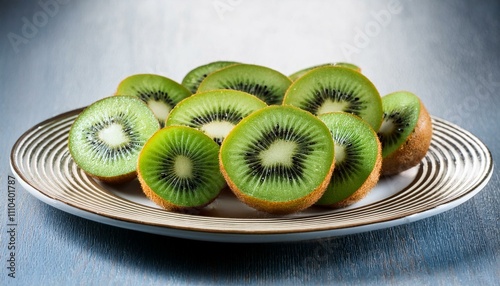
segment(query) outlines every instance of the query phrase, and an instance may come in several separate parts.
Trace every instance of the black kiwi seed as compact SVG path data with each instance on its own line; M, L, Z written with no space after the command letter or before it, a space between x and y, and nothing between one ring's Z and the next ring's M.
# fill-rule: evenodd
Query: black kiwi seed
M130 121L126 114L120 111L115 117L107 119L103 121L97 122L85 129L84 133L91 150L93 151L96 157L102 160L109 160L114 161L118 160L122 157L130 156L132 152L136 150L142 146L143 142L141 144L140 138L137 132L135 132L129 123ZM104 129L116 123L122 126L122 130L127 136L129 140L128 142L119 146L112 147L98 137L99 131Z
M205 114L199 115L191 119L191 126L196 128L201 126L204 124L214 121L227 121L236 124L244 117L242 113L236 110L230 109L225 109L223 110L219 110L215 112L211 112L207 111Z
M375 132L368 123L357 116L343 112L332 112L323 114L318 116L327 126L330 130L335 144L335 168L329 185L324 195L316 204L319 205L333 207L340 207L349 205L363 198L375 185L378 181L381 164L381 147Z
M166 126L177 125L184 125L202 131L220 145L232 128L246 116L255 111L266 106L266 103L251 94L240 91L224 89L197 93L179 103L171 112L166 121Z
M186 126L166 126L154 134L145 144L140 154L137 166L138 178L145 195L159 205L169 210L178 211L189 211L207 205L216 198L225 185L225 181L219 169L218 156L219 146L208 137L200 131Z
M222 144L219 155L220 167L229 187L238 198L248 205L259 210L279 214L291 213L302 210L310 206L322 196L330 180L334 167L334 145L332 137L328 128L319 118L308 112L292 106L275 105L263 108L249 115L234 127Z
M111 183L121 183L135 178L137 159L141 149L150 136L160 128L160 124L154 114L142 100L135 96L127 96L111 96L95 102L82 111L72 125L68 137L68 148L75 163L88 174L103 181Z
M199 86L197 92L201 92L219 89L225 89L242 91L253 95L264 101L269 105L274 105L281 104L284 95L291 83L290 79L282 73L264 66L245 64L237 64L217 71L208 75Z
M266 101L269 104L278 104L281 102L282 96L280 96L276 88L273 88L266 85L262 85L257 83L252 83L243 79L233 79L226 82L221 83L221 88L226 89L238 90L249 93L256 96L261 99Z
M352 177L352 175L358 172L358 167L360 163L360 160L363 160L363 157L359 155L363 152L359 145L354 144L347 139L335 139L338 140L338 144L344 147L345 157L346 159L341 162L337 162L335 171L336 173L335 179L340 183L346 182L348 180Z
M360 111L366 109L366 101L360 100L360 98L349 92L343 92L339 90L333 88L327 87L320 87L312 91L316 96L308 98L304 102L302 108L314 114L318 114L319 108L323 105L326 100L330 100L334 102L344 102L350 104L342 111L349 113L360 116Z
M169 106L175 106L176 103L170 98L168 92L159 90L153 90L141 88L142 89L137 89L137 95L142 101L147 102L152 99L153 100L159 101L159 100L163 101Z
M126 78L120 82L114 95L129 95L137 97L147 104L156 116L162 127L164 126L166 118L172 108L183 99L190 97L191 93L186 87L170 79L163 76L152 74L136 74Z
M382 153L383 161L381 175L385 176L390 175L394 175L418 165L425 156L430 146L432 135L432 123L431 118L428 112L417 95L407 91L396 91L382 97L383 113L383 121L377 132L380 141L382 145Z
M178 146L174 146L171 150L170 153L166 154L161 163L158 164L158 169L163 171L159 173L158 178L160 180L171 186L174 186L175 191L180 192L193 192L202 182L202 174L200 174L200 169L193 168L193 173L191 177L180 177L176 175L174 170L175 160L178 156L185 156L188 158L194 158L196 162L196 154Z
M383 122L390 120L394 126L392 132L388 133L384 133L380 132L377 134L379 138L382 145L382 149L385 145L390 145L397 144L401 140L401 136L410 125L410 119L412 118L410 110L401 109L403 110L388 113L386 112L383 113Z
M197 67L188 72L185 76L182 81L182 85L192 92L193 94L197 92L198 87L205 78L210 74L214 72L229 66L237 64L236 62L230 61L215 61Z
M335 66L327 66L313 69L293 82L286 92L283 101L283 105L292 105L306 110L316 115L320 115L326 113L342 111L360 117L370 124L374 130L378 130L382 121L382 101L379 92L371 81L364 75L350 68Z

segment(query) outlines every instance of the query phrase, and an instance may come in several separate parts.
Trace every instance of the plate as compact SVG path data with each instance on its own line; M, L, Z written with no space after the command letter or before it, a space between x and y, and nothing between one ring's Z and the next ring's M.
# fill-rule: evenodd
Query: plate
M12 171L24 188L38 199L60 210L91 220L119 227L180 238L209 241L246 243L296 241L346 235L401 225L435 215L458 206L474 196L486 185L493 171L492 157L487 147L477 138L469 132L444 120L433 117L433 136L430 148L426 156L418 166L392 177L382 178L366 198L349 207L335 210L313 207L296 214L284 216L273 216L256 211L239 202L230 191L224 191L218 199L198 213L175 213L161 209L144 196L137 181L118 186L105 185L90 178L73 162L67 147L67 136L72 123L83 107L54 117L38 124L27 131L18 139L12 149L10 161Z

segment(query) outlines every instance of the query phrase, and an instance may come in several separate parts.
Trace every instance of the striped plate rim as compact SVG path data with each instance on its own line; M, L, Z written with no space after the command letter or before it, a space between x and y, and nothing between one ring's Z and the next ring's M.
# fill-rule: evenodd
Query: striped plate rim
M416 170L414 177L406 187L383 199L353 208L316 212L309 212L305 215L274 217L223 217L176 213L170 212L117 195L106 186L98 183L84 174L73 161L67 148L67 136L72 123L83 108L80 108L55 116L40 123L29 129L17 140L12 149L10 161L12 170L25 189L41 201L64 211L92 220L121 227L159 234L193 239L234 242L265 242L307 239L343 235L384 228L411 222L443 212L459 205L471 198L483 188L491 177L493 166L491 154L487 147L474 135L458 126L439 118L433 117L433 137L429 151Z

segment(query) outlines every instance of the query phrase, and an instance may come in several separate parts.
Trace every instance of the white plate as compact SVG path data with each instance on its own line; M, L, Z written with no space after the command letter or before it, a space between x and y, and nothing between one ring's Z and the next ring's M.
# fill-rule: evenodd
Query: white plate
M214 202L198 214L183 214L166 211L158 207L144 196L137 181L117 187L101 184L90 178L74 163L67 148L67 138L70 126L82 109L77 109L52 118L38 124L22 135L13 147L11 154L11 167L15 175L26 190L45 203L69 213L95 221L124 228L181 238L225 242L269 242L294 241L345 235L385 228L412 222L434 215L458 206L475 195L486 185L492 174L493 164L490 152L484 144L470 133L455 125L437 118L433 118L433 136L429 152L420 165L396 176L382 179L366 198L349 207L336 210L313 207L296 214L285 216L272 216L255 211L238 201L230 191L226 191Z

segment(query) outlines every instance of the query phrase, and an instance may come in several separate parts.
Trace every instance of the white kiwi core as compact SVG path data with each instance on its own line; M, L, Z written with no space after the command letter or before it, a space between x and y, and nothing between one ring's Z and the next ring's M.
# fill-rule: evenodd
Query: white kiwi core
M395 125L391 119L388 119L383 121L380 128L379 129L378 133L385 134L391 134L393 131L395 127Z
M334 153L335 163L340 163L344 161L346 157L346 153L345 148L343 145L340 145L335 143L334 146Z
M171 107L164 102L155 100L149 100L148 103L148 107L152 110L158 120L165 120L169 114L170 110L171 112Z
M268 167L277 165L281 165L289 167L293 166L293 156L297 148L297 144L295 142L283 140L279 139L281 140L277 140L270 145L268 149L264 150L259 153L259 158L263 166Z
M200 129L207 135L212 138L225 138L230 131L232 130L235 125L233 123L226 121L213 121L203 125Z
M174 170L176 175L180 178L190 178L192 177L192 173L193 165L191 159L187 157L182 155L178 155L175 159L174 166Z
M326 99L323 103L318 109L317 111L317 115L323 114L331 112L336 112L345 110L349 106L349 102L343 101L340 102L331 100L332 99Z
M99 131L98 134L98 138L104 142L111 147L118 147L123 145L129 142L129 139L123 130L123 126L117 123L113 123Z

